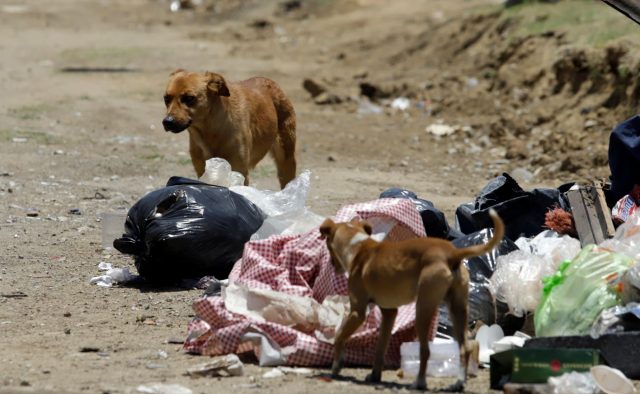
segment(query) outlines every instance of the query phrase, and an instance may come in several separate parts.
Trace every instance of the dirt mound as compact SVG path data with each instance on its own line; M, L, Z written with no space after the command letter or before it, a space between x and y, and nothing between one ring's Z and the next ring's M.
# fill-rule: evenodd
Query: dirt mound
M483 148L495 147L490 152L492 161L507 160L506 171L521 167L537 175L539 179L584 179L608 176L607 157L608 135L616 124L637 112L640 96L640 63L634 53L634 43L622 40L599 47L583 47L572 44L563 32L550 30L535 34L518 35L519 19L499 11L428 21L420 31L411 26L386 29L379 35L340 43L340 51L335 56L342 59L345 66L361 70L350 78L325 77L323 81L331 92L346 97L342 105L354 107L358 101L353 92L380 103L388 102L395 97L406 96L418 104L407 112L414 116L429 115L432 119L427 121L468 126L467 132L454 134L448 139L455 149L465 151L459 146L479 144Z

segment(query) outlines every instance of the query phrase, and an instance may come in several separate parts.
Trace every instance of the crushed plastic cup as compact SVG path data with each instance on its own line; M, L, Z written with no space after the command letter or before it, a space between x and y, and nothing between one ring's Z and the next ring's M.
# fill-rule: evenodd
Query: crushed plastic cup
M106 249L113 248L113 241L116 239L121 237L125 231L125 224L127 216L127 212L105 212L100 214L100 216L102 227L102 246Z
M594 381L599 388L606 394L631 394L637 392L633 384L621 371L604 365L599 365L591 368L590 371Z

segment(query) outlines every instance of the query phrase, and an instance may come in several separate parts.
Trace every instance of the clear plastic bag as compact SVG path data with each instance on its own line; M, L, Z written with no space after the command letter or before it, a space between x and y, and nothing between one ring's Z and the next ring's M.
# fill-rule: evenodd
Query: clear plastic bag
M573 372L569 372L557 377L549 377L548 382L551 394L594 394L600 392L590 372L583 373Z
M542 278L554 274L562 261L568 258L572 258L581 250L579 241L568 236L558 236L555 232L545 231L532 239L520 238L516 242L520 250L498 257L496 269L490 280L489 288L494 296L500 301L507 303L512 314L519 317L524 316L525 313L534 311L539 304L542 293Z

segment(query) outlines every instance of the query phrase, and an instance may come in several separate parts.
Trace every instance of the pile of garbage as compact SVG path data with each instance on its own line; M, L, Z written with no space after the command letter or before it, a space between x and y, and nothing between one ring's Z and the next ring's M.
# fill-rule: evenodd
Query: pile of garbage
M611 138L611 182L595 182L591 185L564 184L559 187L523 190L507 172L490 181L471 202L459 206L455 213L455 226L449 225L444 214L431 203L408 190L392 187L371 201L343 206L334 216L334 220L366 219L372 226L375 238L393 241L427 236L451 240L458 248L487 242L494 235L488 210L496 210L507 227L502 243L488 254L463 261L470 273L469 330L480 349L475 365L491 368L491 388L500 389L520 384L549 384L557 392L623 392L634 392L632 387L615 391L610 385L627 385L627 378L639 379L640 309L640 184L637 173L640 163L640 117L634 117L615 128ZM171 177L166 187L147 194L127 212L124 234L113 242L117 250L134 256L136 268L143 279L161 284L185 278L212 277L204 295L192 304L197 316L189 323L184 348L189 352L212 356L253 353L261 366L328 366L332 361L334 337L349 310L347 278L334 270L318 227L324 218L306 208L311 172L305 171L281 191L273 192L242 185L244 180L222 159L210 159L200 181ZM415 374L418 357L415 328L415 304L400 307L385 360L388 366L401 366L405 376ZM430 332L432 351L428 371L431 376L458 376L458 347L451 338L452 328L447 307L443 305L432 322ZM364 366L371 362L381 320L380 310L371 304L365 322L346 344L345 363ZM131 279L132 274L108 267L106 277L97 277L92 281L106 285ZM625 156L624 166L615 158Z

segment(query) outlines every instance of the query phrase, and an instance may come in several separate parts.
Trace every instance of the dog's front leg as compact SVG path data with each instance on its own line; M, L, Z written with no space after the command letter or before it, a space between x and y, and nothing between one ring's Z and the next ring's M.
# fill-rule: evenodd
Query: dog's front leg
M367 304L354 302L352 297L350 309L351 308L349 315L340 329L337 335L334 346L334 358L332 366L332 375L337 376L342 368L342 359L345 343L364 321L365 319L366 308Z
M398 310L396 308L390 309L386 309L380 308L382 313L382 320L380 329L380 333L377 345L375 357L371 374L370 374L364 379L368 382L381 382L381 375L384 364L384 358L390 339L392 330Z

